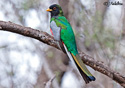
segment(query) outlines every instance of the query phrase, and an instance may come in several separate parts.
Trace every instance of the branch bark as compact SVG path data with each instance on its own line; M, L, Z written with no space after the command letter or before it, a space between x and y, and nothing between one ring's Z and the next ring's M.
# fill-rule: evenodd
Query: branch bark
M52 36L45 32L30 28L31 27L26 27L19 25L16 24L11 22L0 21L0 30L7 31L19 34L25 36L33 38L38 40L44 43L54 47L58 49L59 49L59 48L56 42L53 38ZM90 56L89 56L82 52L80 52L80 55L84 63L88 65L94 69L95 70L107 76L118 83L122 86L125 87L125 76L124 76L119 73L114 71L107 66L103 63L99 61L94 60L94 58L93 58Z

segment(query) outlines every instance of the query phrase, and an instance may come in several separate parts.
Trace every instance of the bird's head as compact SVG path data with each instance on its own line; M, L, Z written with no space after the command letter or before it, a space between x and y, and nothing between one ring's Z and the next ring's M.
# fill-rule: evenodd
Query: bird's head
M51 5L46 11L47 11L51 13L51 17L56 16L63 16L63 12L61 7L59 5L55 4Z

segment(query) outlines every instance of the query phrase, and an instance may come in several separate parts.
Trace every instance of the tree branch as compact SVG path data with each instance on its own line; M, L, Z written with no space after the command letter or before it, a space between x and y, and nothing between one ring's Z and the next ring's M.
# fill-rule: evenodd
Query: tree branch
M46 83L45 84L45 88L50 88L51 85L53 80L54 80L56 76L55 75Z
M52 36L45 32L30 28L31 27L25 27L15 24L11 22L0 21L0 30L13 32L14 33L20 34L24 36L31 37L40 41L56 48L59 49L59 48L56 42L53 38ZM122 86L125 87L125 77L119 73L114 71L107 66L102 63L102 62L94 60L94 58L93 58L90 56L89 56L82 52L80 52L80 55L84 63L88 65L97 71L107 76L118 83Z

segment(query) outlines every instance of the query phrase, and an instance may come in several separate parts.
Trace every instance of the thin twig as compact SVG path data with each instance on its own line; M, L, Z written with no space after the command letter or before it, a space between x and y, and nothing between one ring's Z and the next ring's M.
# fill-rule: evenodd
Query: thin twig
M46 83L45 84L45 88L50 88L53 80L55 79L56 75L55 75Z

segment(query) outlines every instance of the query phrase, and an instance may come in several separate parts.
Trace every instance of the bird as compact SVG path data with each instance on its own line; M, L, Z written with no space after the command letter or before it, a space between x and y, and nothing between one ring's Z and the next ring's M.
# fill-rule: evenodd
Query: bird
M68 56L70 60L71 59L74 62L77 68L84 80L86 84L92 81L95 81L96 79L89 71L81 59L81 57L79 55L76 44L75 37L73 30L69 22L66 18L63 13L63 11L60 5L56 4L52 4L46 11L50 12L51 16L50 23L50 30L55 40L58 41L61 48Z

